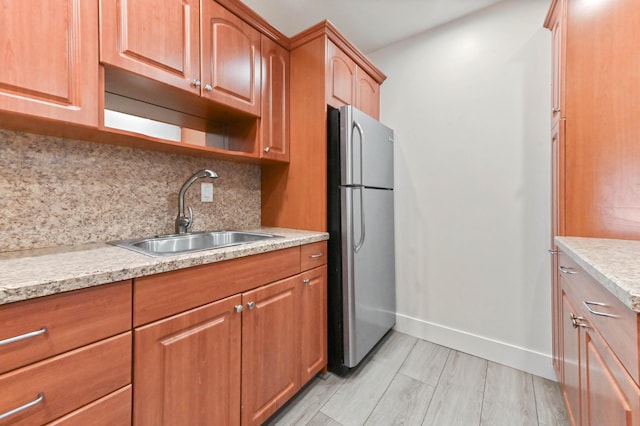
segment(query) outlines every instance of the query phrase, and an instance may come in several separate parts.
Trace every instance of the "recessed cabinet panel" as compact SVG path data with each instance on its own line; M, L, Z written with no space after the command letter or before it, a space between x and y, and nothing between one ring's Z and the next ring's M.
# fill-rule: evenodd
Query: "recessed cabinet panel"
M254 115L260 116L260 80L261 76L260 45L260 33L214 1L207 1L203 3L202 18L202 78L203 96Z
M301 339L301 349L302 373L301 382L306 383L327 364L327 287L327 267L323 266L304 272L300 278L302 284L300 294L301 318L300 323L302 328Z
M375 119L379 119L380 91L380 87L378 83L365 72L359 68L357 68L357 96L355 106Z
M290 61L288 51L266 37L262 37L261 44L262 66L262 99L261 128L261 157L269 159L283 161L289 161L289 66Z
M200 8L198 0L119 0L115 1L101 1L101 30L100 59L102 63L112 65L194 93L200 93L199 87L192 84L194 80L200 80L200 60L199 37Z
M349 56L332 43L328 41L327 52L327 62L328 68L327 79L327 103L333 107L337 108L343 105L355 105L356 73L357 65Z
M95 126L98 124L98 73L97 52L98 48L97 27L97 2L77 0L40 1L36 0L2 0L0 6L0 109L15 112ZM31 23L38 23L36 28Z

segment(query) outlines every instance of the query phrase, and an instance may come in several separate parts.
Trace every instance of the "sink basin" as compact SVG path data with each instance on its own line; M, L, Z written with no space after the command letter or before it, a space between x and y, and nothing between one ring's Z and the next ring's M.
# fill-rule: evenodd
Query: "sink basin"
M279 237L274 235L256 232L232 231L226 230L224 231L201 232L158 236L145 238L108 242L110 244L135 251L149 256L158 257L233 246Z

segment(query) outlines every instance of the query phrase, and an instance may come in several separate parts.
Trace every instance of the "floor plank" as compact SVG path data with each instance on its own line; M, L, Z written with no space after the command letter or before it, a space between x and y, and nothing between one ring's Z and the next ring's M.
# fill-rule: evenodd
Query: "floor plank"
M450 349L433 343L422 340L418 340L400 370L400 373L432 386L436 386L450 352Z
M430 401L434 391L434 388L422 382L398 373L365 424L368 425L384 426L399 425L421 425L424 418Z
M311 420L307 425L308 426L342 426L342 425L324 414L320 412L318 412Z
M393 379L397 371L389 368L387 364L372 358L347 379L338 390L320 410L323 414L327 415L345 426L361 426L373 410L388 386Z
M570 425L566 410L564 405L560 388L558 383L538 376L533 376L533 381L538 418L539 426L566 426Z
M479 424L480 419L487 365L486 360L456 351L451 351L437 385L426 415L423 425L443 426L466 426Z
M416 343L419 339L405 334L394 331L391 331L386 337L382 343L373 353L373 359L387 364L391 368L398 370L405 361L408 355L414 347Z
M316 377L299 393L284 407L269 420L264 424L269 425L305 425L309 423L319 410L341 386L345 379L333 374L327 374L326 380Z
M521 371L489 361L487 371L484 398L482 407L481 426L510 426L515 425L534 426L538 424L533 383L531 375Z

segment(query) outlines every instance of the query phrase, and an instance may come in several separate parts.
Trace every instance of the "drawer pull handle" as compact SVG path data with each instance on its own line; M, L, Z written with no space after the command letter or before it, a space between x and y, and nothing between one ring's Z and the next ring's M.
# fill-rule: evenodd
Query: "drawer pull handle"
M584 301L583 304L589 312L595 315L600 316L613 318L617 318L619 316L611 314L594 310L591 307L591 305L596 306L605 307L609 306L607 304L599 302L588 301Z
M569 275L577 274L578 272L571 270L571 268L563 266L560 266L559 269L561 273L566 274L571 274Z
M1 414L0 415L0 420L3 420L13 415L25 410L38 404L44 399L44 393L40 392L37 397L37 398L21 406Z
M310 285L310 281L311 283L310 279L304 279L303 282L303 284L308 285Z
M321 251L320 253L313 254L309 256L312 259L314 259L322 257L324 255Z
M554 255L558 254L559 252L558 250L554 250L551 249L547 250L549 254Z
M41 335L45 333L46 333L47 329L46 327L42 327L42 328L36 331L31 332L27 333L17 336L2 340L0 340L0 346L16 342L23 340Z

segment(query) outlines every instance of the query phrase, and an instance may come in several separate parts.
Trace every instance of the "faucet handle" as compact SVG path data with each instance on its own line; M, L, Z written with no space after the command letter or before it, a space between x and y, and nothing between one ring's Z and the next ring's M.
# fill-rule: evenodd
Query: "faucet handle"
M191 227L193 218L193 212L191 207L189 205L187 208L189 212L189 215L185 230L186 229L188 229Z

